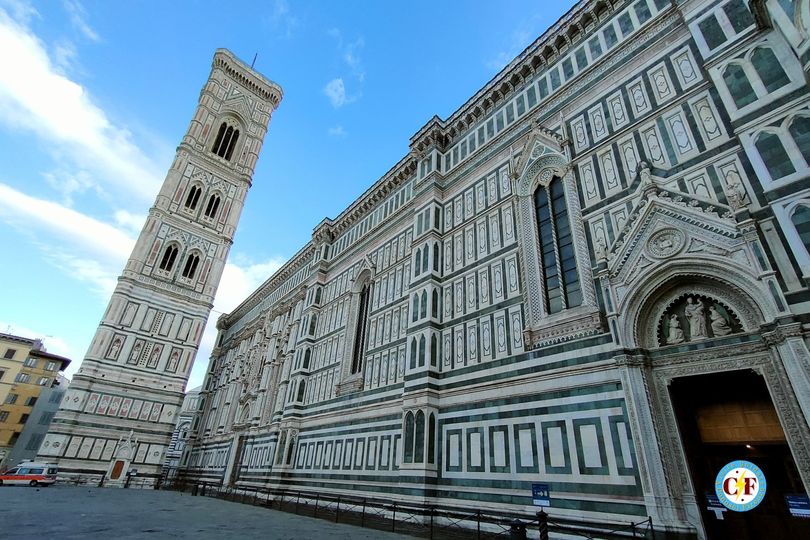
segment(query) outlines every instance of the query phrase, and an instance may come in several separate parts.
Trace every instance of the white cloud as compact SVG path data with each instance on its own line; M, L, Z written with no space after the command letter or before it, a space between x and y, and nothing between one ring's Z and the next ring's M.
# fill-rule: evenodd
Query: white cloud
M100 41L99 35L89 25L86 20L86 12L84 8L79 2L78 0L63 0L63 5L67 13L74 28L87 38L95 42Z
M43 176L49 186L61 194L63 204L67 206L72 206L74 194L81 194L89 189L98 187L91 175L85 171L70 172L62 169L58 169L47 173L43 173Z
M538 15L534 15L521 21L520 26L514 30L507 36L504 45L504 49L496 53L496 55L484 62L485 66L489 69L500 71L539 36L542 31L543 18Z
M15 19L20 21L24 24L28 24L33 18L39 18L40 16L36 9L26 0L0 0L0 9L4 9L9 12Z
M342 138L347 136L347 132L345 130L342 125L337 125L328 129L328 134L331 136Z
M147 217L145 214L136 214L123 210L117 210L114 214L114 218L117 225L125 229L134 235L138 235L142 229Z
M277 31L277 37L288 39L292 37L300 24L299 18L291 13L287 0L276 0L273 5L270 17L271 26Z
M330 102L334 108L339 108L354 100L347 98L343 78L336 78L328 82L323 91L325 95L329 98Z
M93 101L85 88L63 75L57 62L66 62L68 52L54 53L58 60L52 61L44 45L24 24L24 19L14 20L5 9L0 8L0 51L14 51L14 54L0 54L0 123L13 130L25 130L35 133L56 153L74 163L79 169L92 173L120 195L151 202L162 180L159 167L134 144L128 130L114 124Z

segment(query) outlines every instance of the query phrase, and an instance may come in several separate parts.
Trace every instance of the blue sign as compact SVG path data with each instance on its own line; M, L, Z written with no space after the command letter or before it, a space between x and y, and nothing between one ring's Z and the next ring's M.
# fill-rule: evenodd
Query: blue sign
M532 484L532 493L533 505L537 506L548 507L550 506L550 490L548 484Z
M784 495L791 515L795 517L810 518L810 498L806 495Z
M743 512L751 510L761 503L765 495L767 487L765 476L761 469L753 463L743 460L737 460L729 463L721 469L716 478L715 485L715 492L720 502L729 509L738 512Z

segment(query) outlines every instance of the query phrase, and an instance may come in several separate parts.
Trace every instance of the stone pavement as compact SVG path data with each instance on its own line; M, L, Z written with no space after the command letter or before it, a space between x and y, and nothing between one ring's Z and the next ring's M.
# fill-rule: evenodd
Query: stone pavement
M241 539L284 540L317 539L340 540L344 539L391 540L413 538L408 536L348 525L217 499L169 491L61 486L39 488L3 486L0 490L0 539L28 539L57 538L61 540L102 538L115 540L132 539L192 538L196 540L237 538Z

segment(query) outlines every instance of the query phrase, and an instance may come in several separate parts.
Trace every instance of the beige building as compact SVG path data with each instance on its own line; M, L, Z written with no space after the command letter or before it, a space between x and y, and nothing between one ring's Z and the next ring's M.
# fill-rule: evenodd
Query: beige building
M25 338L7 334L0 334L0 470L14 463L4 463L20 435L29 416L43 389L51 387L60 371L66 369L72 360L46 352L41 340Z

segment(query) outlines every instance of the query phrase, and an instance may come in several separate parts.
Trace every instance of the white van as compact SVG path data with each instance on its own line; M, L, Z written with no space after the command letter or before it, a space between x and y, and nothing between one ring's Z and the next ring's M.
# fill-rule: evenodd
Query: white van
M0 485L16 485L47 486L56 482L58 471L58 467L56 463L51 463L28 461L24 461L13 468L0 474Z

